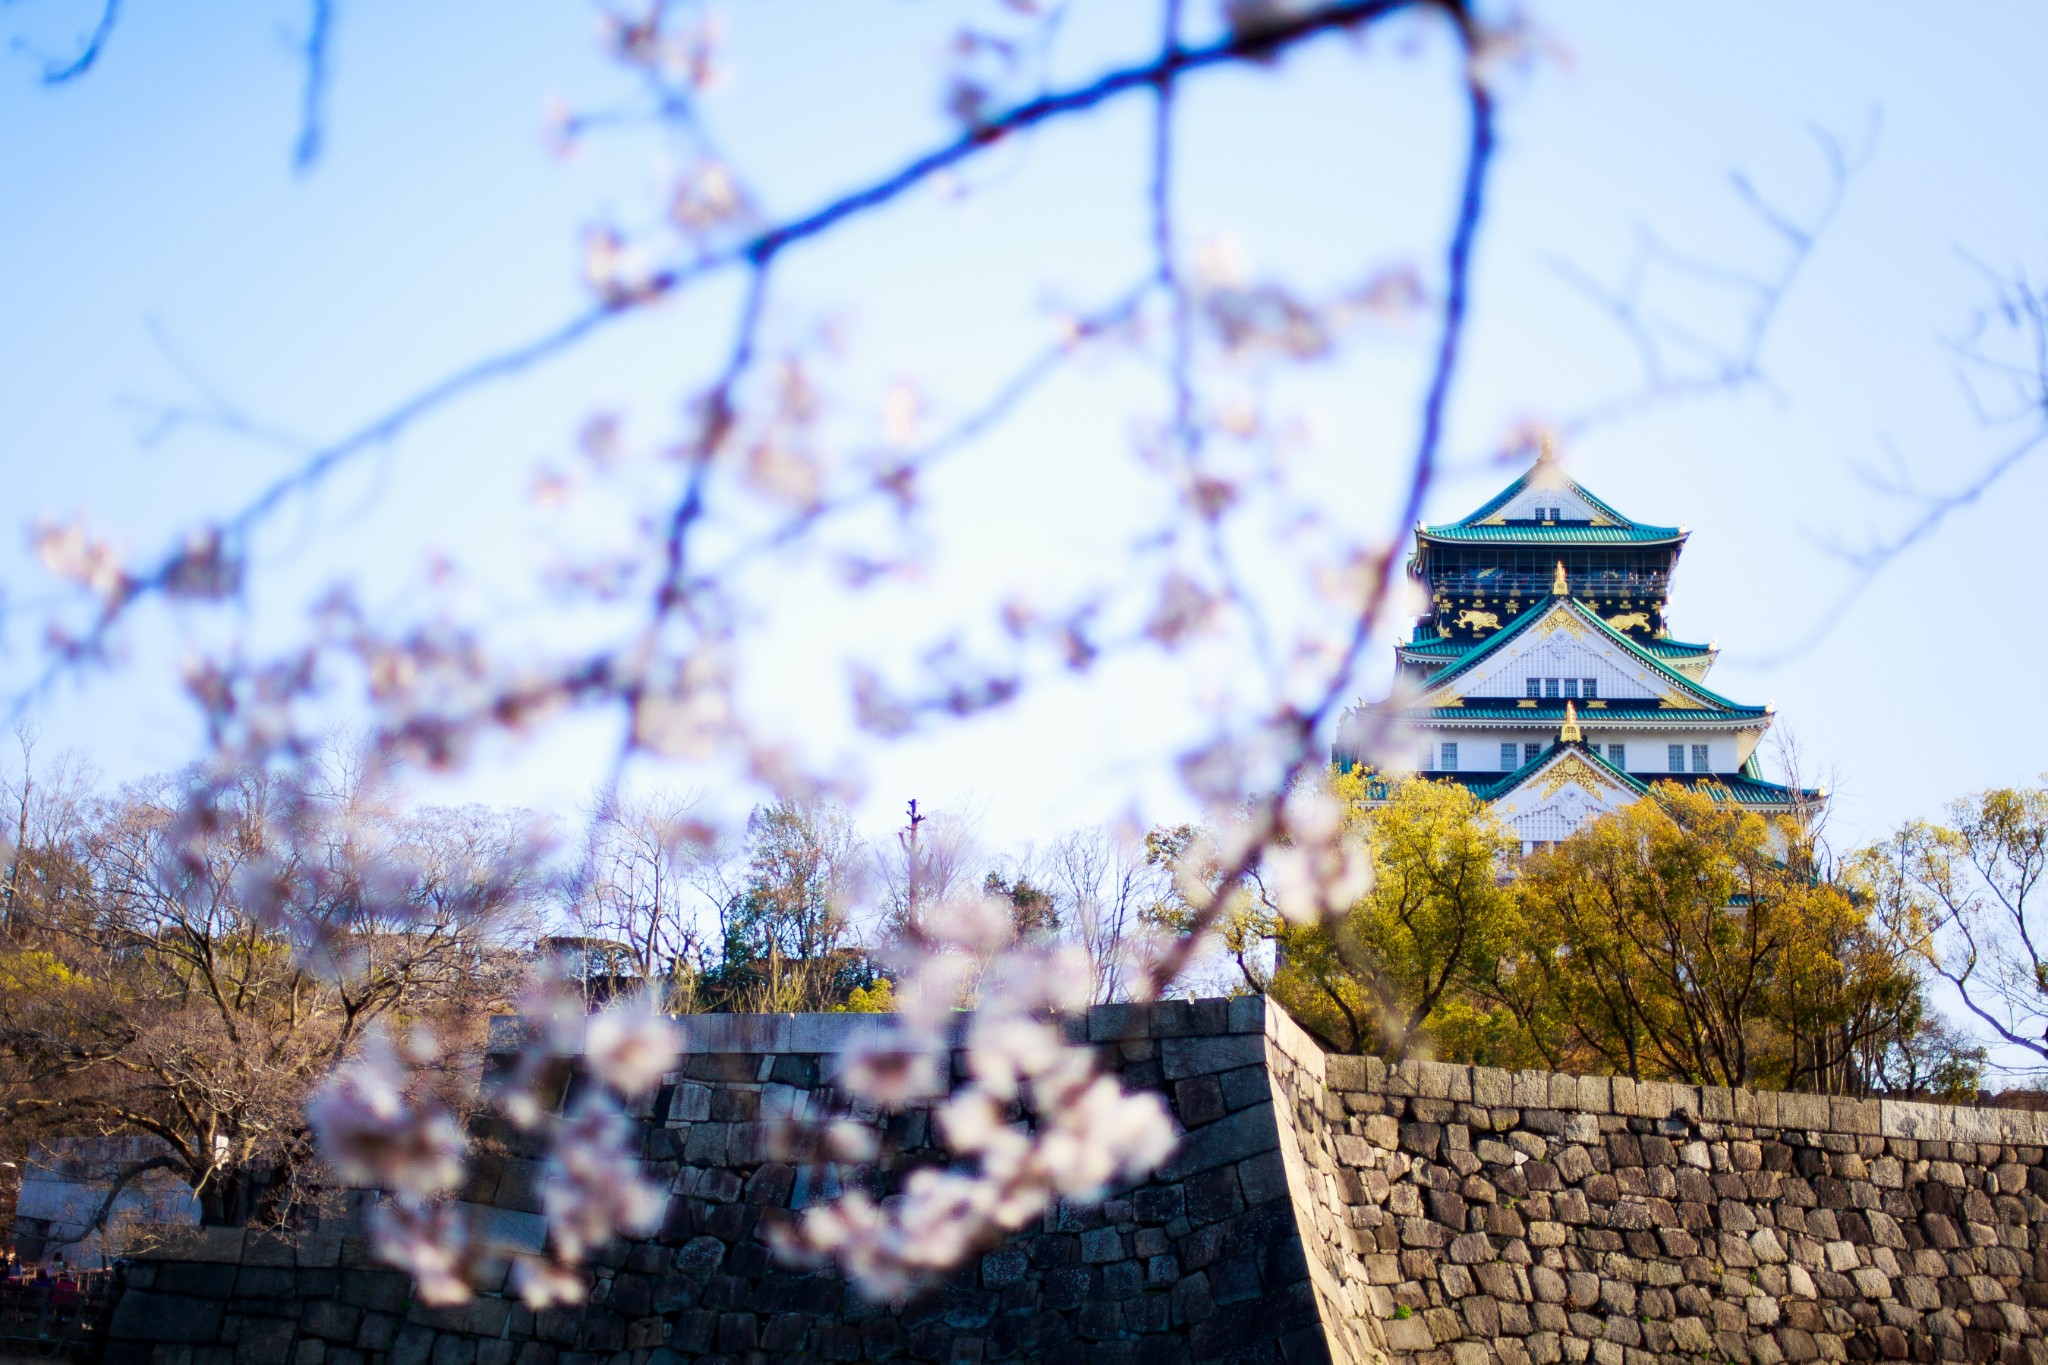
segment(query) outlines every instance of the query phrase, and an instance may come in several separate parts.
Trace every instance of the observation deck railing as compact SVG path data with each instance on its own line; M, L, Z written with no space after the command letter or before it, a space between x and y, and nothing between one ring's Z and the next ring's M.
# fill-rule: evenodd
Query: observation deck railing
M1539 572L1514 570L1438 572L1428 576L1431 594L1441 592L1460 597L1483 595L1490 597L1539 597L1551 595L1556 573L1553 569ZM1573 572L1567 569L1567 580L1573 595L1662 599L1668 593L1670 575L1661 571L1605 571Z

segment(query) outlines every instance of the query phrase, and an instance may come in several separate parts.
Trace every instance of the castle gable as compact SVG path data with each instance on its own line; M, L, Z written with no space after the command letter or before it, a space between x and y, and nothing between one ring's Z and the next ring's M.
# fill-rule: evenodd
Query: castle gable
M1519 521L1546 523L1584 522L1594 526L1613 525L1614 521L1570 480L1560 476L1554 480L1532 481L1504 505L1492 512L1483 524L1502 524Z
M1411 704L1420 708L1456 705L1468 699L1515 699L1571 697L1586 700L1651 702L1674 709L1725 709L1731 704L1629 642L1584 605L1559 596L1505 630L1431 682Z
M1528 845L1563 841L1587 821L1633 803L1644 791L1642 785L1608 766L1576 744L1562 744L1547 751L1543 757L1502 782L1493 798L1493 812Z

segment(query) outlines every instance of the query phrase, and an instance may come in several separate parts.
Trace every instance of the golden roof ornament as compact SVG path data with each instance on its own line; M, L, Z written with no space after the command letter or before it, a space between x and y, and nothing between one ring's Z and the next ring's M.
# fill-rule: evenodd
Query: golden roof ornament
M1552 433L1547 429L1539 433L1538 440L1539 447L1537 460L1539 464L1552 461L1555 457L1553 438Z
M1559 744L1583 742L1583 734L1577 722L1576 709L1573 701L1567 700L1564 720L1559 732Z
M1568 596L1570 591L1567 572L1560 559L1556 564L1552 590L1552 596Z

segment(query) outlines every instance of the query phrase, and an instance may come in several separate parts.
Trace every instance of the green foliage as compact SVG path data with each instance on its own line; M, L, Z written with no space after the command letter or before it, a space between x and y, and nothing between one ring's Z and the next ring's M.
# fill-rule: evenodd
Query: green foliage
M850 991L845 1002L840 1005L833 1006L831 1012L840 1013L894 1013L896 1007L892 981L885 977L879 977L868 986L856 987Z
M1956 859L1983 863L1992 904L2020 901L2048 865L2048 795L1986 794L1946 833L1921 830L1835 869L1795 820L1763 817L1671 783L1528 859L1487 807L1457 783L1418 779L1397 782L1376 802L1364 771L1331 778L1329 794L1343 803L1347 829L1366 844L1375 873L1371 889L1346 911L1309 925L1288 924L1257 899L1233 907L1221 933L1252 989L1264 989L1329 1046L1397 1058L1422 1055L1506 1067L1536 1066L1700 1083L1862 1094L1874 1089L1966 1099L1981 1081L1985 1053L1942 1021L1926 999L1931 925L1959 923ZM1155 830L1154 854L1195 885L1211 886L1200 833ZM2048 1020L2048 965L2034 961L2006 974L2037 995L2041 1018Z
M1020 874L1006 879L1000 872L991 870L986 876L983 889L987 895L1008 902L1012 908L1012 916L1017 934L1022 938L1051 935L1060 928L1058 907L1052 895L1033 883L1028 874Z
M1516 906L1501 877L1512 842L1491 813L1462 786L1421 780L1398 783L1384 806L1369 805L1364 775L1355 772L1334 779L1331 794L1345 805L1347 825L1363 838L1374 865L1373 887L1345 914L1305 927L1272 922L1278 949L1271 991L1304 1025L1345 1050L1369 1049L1398 1060L1433 1038L1439 1048L1455 1037L1491 1056L1502 1027L1495 1011L1459 989L1465 983L1488 972L1514 932Z
M1481 988L1512 1008L1549 1063L1697 1083L1860 1092L1877 1080L1875 1059L1890 1039L1925 1016L1921 983L1901 945L1852 887L1823 873L1807 834L1791 819L1763 817L1675 785L1663 785L1649 798L1590 823L1571 838L1529 860L1517 881L1524 931L1519 949Z
M829 1010L847 1003L855 990L872 991L880 976L870 955L852 940L845 909L859 847L842 811L785 801L755 809L748 822L748 870L746 882L724 907L722 949L716 964L704 972L697 993L710 1009L749 1012L796 1012Z

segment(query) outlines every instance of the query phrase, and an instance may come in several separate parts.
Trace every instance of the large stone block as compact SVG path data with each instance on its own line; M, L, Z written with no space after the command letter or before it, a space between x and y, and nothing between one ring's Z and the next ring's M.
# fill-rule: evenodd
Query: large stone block
M1210 1037L1174 1037L1160 1040L1162 1074L1167 1081L1231 1070L1264 1061L1264 1040L1257 1035L1230 1034Z
M1342 1092L1362 1092L1368 1088L1367 1060L1364 1056L1333 1054L1326 1058L1326 1083L1330 1089Z
M1179 1147L1160 1170L1157 1178L1167 1181L1178 1181L1196 1173L1235 1163L1277 1148L1279 1144L1274 1107L1269 1103L1239 1111L1184 1136Z
M1837 1096L1830 1100L1829 1130L1837 1133L1863 1135L1878 1135L1881 1131L1881 1113L1878 1103Z
M1471 1072L1472 1099L1475 1104L1495 1108L1505 1108L1514 1104L1512 1073L1497 1068L1485 1067L1472 1067Z
M108 1333L115 1340L140 1340L176 1344L212 1343L218 1339L225 1307L221 1300L130 1289L122 1295L111 1318Z
M1820 1095L1786 1093L1778 1096L1779 1122L1782 1127L1813 1131L1827 1131L1832 1121L1831 1109L1828 1097Z

